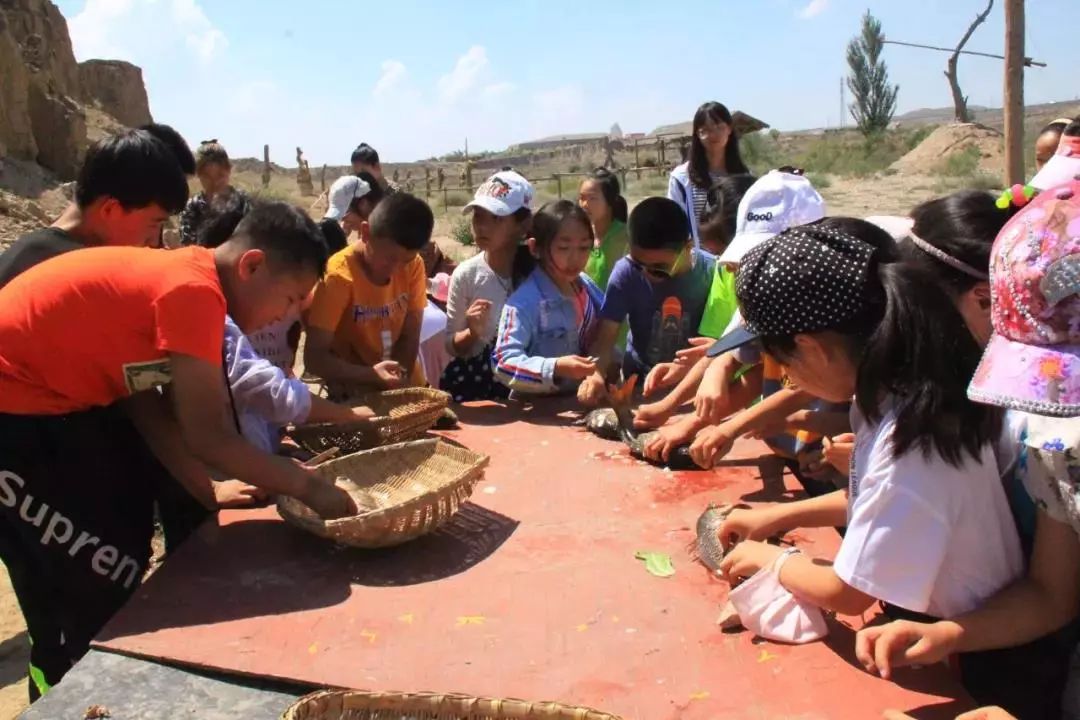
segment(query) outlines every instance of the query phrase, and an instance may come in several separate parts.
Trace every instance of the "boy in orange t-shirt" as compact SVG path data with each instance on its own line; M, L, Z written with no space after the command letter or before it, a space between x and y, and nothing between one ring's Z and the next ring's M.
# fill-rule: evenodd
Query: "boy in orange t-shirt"
M396 193L383 199L360 229L361 242L330 257L326 275L316 287L311 306L306 315L307 336L304 357L306 368L326 380L332 399L345 398L361 392L425 384L422 368L417 360L422 320L426 300L426 276L423 261L417 252L430 241L434 220L431 210L422 200L406 193Z
M347 495L289 460L265 454L245 442L222 408L228 406L222 346L226 311L246 331L288 314L305 298L325 267L327 251L320 232L309 217L282 202L254 208L229 240L215 250L194 247L173 252L120 246L74 250L30 268L0 290L0 557L8 569L31 636L32 692L48 690L85 652L91 639L138 585L148 562L153 523L153 478L162 472L146 445L165 463L198 461L271 492L296 496L327 518L356 512ZM137 419L162 403L157 387L170 384L178 433L148 432L143 440L119 405Z

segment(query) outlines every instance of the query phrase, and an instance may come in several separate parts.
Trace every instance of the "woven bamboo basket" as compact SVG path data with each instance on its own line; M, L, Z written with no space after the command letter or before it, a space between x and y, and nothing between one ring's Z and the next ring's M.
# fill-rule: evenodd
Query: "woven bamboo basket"
M288 434L300 445L310 452L318 453L336 446L344 453L351 453L384 445L406 441L422 435L434 425L449 404L450 396L444 392L428 388L406 388L364 395L356 398L354 404L369 406L375 413L376 417L368 421L340 424L309 424L296 427Z
M381 447L326 462L313 469L315 473L347 490L361 511L357 516L326 521L297 499L280 495L277 502L278 512L285 521L310 532L345 545L367 548L386 547L403 543L430 532L450 519L471 495L488 462L488 457L438 439L427 439Z
M621 720L617 716L588 708L574 707L552 702L530 702L512 699L492 699L452 694L342 691L319 691L301 698L283 714L282 720L548 720Z

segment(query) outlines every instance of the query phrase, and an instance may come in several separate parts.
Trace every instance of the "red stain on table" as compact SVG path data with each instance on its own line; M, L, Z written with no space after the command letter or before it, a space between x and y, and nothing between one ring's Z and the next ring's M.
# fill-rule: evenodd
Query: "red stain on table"
M763 497L762 479L753 463L705 472L670 473L633 461L607 461L621 446L573 430L556 413L566 406L539 404L530 408L463 408L463 429L446 435L493 458L470 503L442 530L402 546L376 551L340 548L281 523L272 509L222 512L218 524L207 524L142 587L99 637L99 647L214 670L325 685L381 690L425 690L560 701L592 706L631 720L718 720L726 718L877 718L885 708L919 709L918 718L950 718L967 706L960 689L941 668L903 675L909 688L875 678L853 665L853 619L834 620L828 640L794 648L763 642L745 633L723 634L715 624L728 589L686 556L695 520L708 503ZM672 578L653 577L633 555L640 549L669 554L677 571ZM802 532L802 546L812 554L831 557L839 543L834 531ZM740 442L731 457L753 459L763 454L763 445Z

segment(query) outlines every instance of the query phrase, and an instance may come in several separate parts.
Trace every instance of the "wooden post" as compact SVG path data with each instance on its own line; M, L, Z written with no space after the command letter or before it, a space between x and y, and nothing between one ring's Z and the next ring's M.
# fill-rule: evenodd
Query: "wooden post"
M325 163L322 167L320 177L321 192L325 193L327 189L326 184L326 178L327 166Z
M271 170L270 161L269 148L268 144L264 144L264 165L261 179L263 188L267 188L269 186Z
M622 188L623 192L626 192L627 184L627 170L622 168L621 173ZM639 172L639 179L640 177L640 170Z
M634 167L637 168L636 174L639 182L641 178L641 173L640 169L638 140L639 139L635 138L634 143ZM625 185L625 177L624 179L624 187Z
M444 186L442 190L444 198L444 214L449 214L448 197L448 189Z
M1024 182L1024 95L1023 91L1024 71L1024 43L1025 21L1023 0L1005 0L1005 29L1006 33L1004 99L1005 167L1005 182L1007 186Z
M559 199L562 199L563 195L562 193L562 189L561 174L555 172L554 176L556 180L557 186L557 191Z

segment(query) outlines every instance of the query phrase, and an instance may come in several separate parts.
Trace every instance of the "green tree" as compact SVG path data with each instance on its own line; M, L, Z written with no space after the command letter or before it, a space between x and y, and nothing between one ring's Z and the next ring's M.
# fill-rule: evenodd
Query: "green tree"
M850 41L847 50L847 61L850 68L847 84L854 98L850 110L860 131L865 135L871 135L887 128L895 112L899 86L890 84L886 65L880 58L885 39L880 22L867 11L863 17L861 33Z

